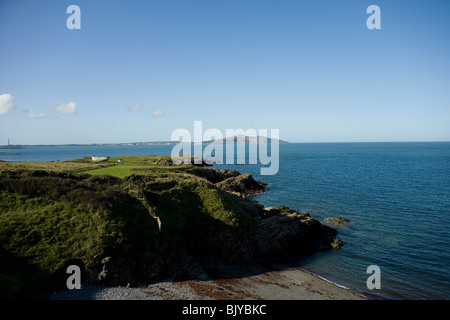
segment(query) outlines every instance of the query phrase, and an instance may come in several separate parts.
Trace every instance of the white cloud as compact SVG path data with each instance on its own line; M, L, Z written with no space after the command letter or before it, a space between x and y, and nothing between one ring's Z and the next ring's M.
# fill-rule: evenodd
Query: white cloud
M45 117L46 116L45 113L36 113L36 112L32 110L28 110L27 113L27 118L32 119L40 119Z
M128 110L131 112L135 112L140 110L140 105L136 103L128 107Z
M10 110L15 108L15 98L10 94L3 94L1 95L0 96L0 115L2 115L7 114Z
M161 116L164 115L164 111L160 110L155 110L157 111L153 111L152 115L155 117Z
M61 114L74 114L76 110L76 105L74 102L70 102L66 104L64 103L62 103L54 109L52 110L54 111Z

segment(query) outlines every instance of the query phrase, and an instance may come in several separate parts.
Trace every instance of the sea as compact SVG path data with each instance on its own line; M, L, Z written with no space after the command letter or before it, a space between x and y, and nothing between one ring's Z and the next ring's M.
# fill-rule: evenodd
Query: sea
M332 282L373 299L424 300L450 299L450 142L392 142L388 143L288 143L279 145L279 171L274 175L261 175L261 165L214 164L217 169L227 168L251 174L258 180L268 183L267 192L251 197L265 206L287 206L300 212L309 211L312 217L322 222L330 218L340 217L348 219L348 224L337 227L338 237L345 243L340 249L317 253L298 262L299 267ZM27 146L20 149L0 149L0 160L11 161L61 161L88 156L171 155L172 145L105 145L101 146ZM367 282L372 275L367 269L374 265L379 267L380 288L369 289Z

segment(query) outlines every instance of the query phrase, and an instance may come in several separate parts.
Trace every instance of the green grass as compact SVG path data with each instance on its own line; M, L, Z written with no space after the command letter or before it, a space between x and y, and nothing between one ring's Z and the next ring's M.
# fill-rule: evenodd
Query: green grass
M195 221L200 221L205 218L210 218L224 225L231 227L240 227L252 225L250 219L245 213L241 205L237 202L233 196L217 188L213 185L205 181L186 175L173 174L171 178L165 177L158 178L146 183L145 190L150 201L156 205L165 228L174 228L174 230ZM173 176L177 176L176 180Z
M81 172L83 174L89 174L94 176L105 175L109 175L117 177L122 178L129 176L133 174L145 174L141 171L134 171L131 169L140 168L146 168L147 166L126 165L125 164L121 165L113 165L108 167L90 170Z
M121 164L117 164L101 168L79 172L82 174L87 174L95 176L108 175L123 178L133 175L154 175L169 174L177 172L187 172L186 167L178 166L147 165Z
M105 228L97 210L90 210L87 206L65 203L60 201L52 202L38 198L25 198L16 194L2 193L1 197L5 199L0 207L3 213L0 217L0 225L10 232L0 234L0 239L4 249L30 259L31 263L38 264L41 268L50 273L55 272L70 260L80 258L86 255L93 256L100 254L101 245L97 243L95 233ZM16 250L20 247L20 252Z
M80 162L74 161L65 161L43 162L0 162L0 172L5 171L15 171L20 172L38 170L43 170L47 171L58 172L75 173L92 169L105 167L112 165L107 163Z

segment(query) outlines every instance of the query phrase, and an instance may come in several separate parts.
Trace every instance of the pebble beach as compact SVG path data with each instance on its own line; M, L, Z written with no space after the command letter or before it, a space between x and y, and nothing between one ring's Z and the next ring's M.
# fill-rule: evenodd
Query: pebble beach
M49 294L49 300L367 300L367 298L319 277L297 267L284 267L273 270L263 271L257 267L248 267L244 268L230 267L215 270L215 276L204 280L171 281L171 279L147 285L136 287L105 287L93 285L85 285L79 290L66 290Z

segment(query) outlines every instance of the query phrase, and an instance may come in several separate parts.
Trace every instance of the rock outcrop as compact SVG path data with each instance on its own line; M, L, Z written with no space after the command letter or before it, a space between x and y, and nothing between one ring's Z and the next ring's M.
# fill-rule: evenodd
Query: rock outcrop
M267 184L260 182L253 179L252 175L247 173L248 174L242 174L237 176L233 176L222 181L216 184L216 186L223 190L228 192L242 197L247 197L245 196L261 193L266 191L265 187Z
M342 245L342 241L336 239L337 231L334 229L324 225L314 219L307 213L300 213L286 207L271 207L264 210L265 216L260 223L256 238L260 254L265 257L270 257L270 259L289 259L289 257L297 257L309 254L315 251L321 251L328 250L333 248L337 249Z
M340 217L335 217L337 218L329 218L324 220L324 223L331 226L346 226L349 221L348 219Z

